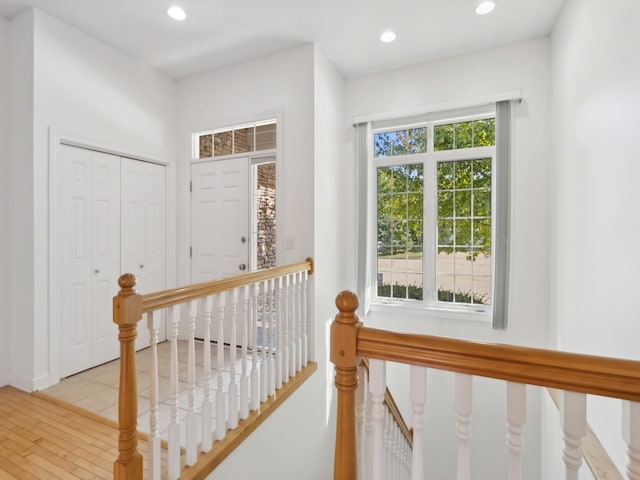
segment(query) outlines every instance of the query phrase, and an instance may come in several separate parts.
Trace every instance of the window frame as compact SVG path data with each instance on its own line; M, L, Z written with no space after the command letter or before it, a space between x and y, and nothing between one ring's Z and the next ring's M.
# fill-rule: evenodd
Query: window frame
M495 275L496 207L496 145L447 150L434 151L434 127L438 125L490 118L496 118L495 105L491 106L470 113L454 112L431 115L427 118L418 120L414 119L381 122L371 128L368 142L370 146L367 156L368 185L367 194L367 231L367 250L369 254L369 286L370 310L375 311L401 308L408 313L433 314L441 318L452 318L470 320L491 321L493 311ZM491 266L490 283L492 302L488 305L447 302L437 300L437 167L439 162L473 160L491 158ZM377 242L378 238L377 217L377 168L415 164L423 164L424 179L423 210L423 255L422 260L423 300L382 297L378 295L377 283L378 263ZM427 152L375 157L374 144L374 134L426 126L427 142Z

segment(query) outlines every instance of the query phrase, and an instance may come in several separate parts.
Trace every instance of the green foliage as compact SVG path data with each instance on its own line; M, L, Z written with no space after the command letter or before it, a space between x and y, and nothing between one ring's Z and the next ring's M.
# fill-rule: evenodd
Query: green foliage
M438 240L439 253L453 253L457 251L465 251L468 259L475 260L480 253L489 254L491 249L491 159L486 159L474 160L442 162L437 165L438 189Z
M383 157L426 152L427 141L426 128L422 127L421 128L407 129L388 132L376 133L374 136L374 157Z
M396 298L418 300L423 300L423 287L416 285L405 285L396 283L392 286L391 284L386 284L378 285L378 296L389 298Z
M434 150L436 151L485 146L491 146L495 144L495 118L472 121L453 123L434 126Z
M423 287L416 285L405 285L397 283L392 285L387 283L378 285L378 296L386 298L394 298L416 300L423 300ZM451 290L439 288L438 291L438 301L454 303L479 304L486 305L489 297L485 294L479 295L471 291L463 292L462 291L454 292Z
M462 292L463 291L454 292L451 290L442 289L438 289L438 300L445 302L451 302L473 304L487 304L488 299L488 295L485 294L479 295L472 291Z
M378 200L377 204L378 232L378 254L384 256L413 251L421 251L422 247L423 217L423 199L424 179L422 163L389 167L382 167L377 169Z
M489 254L491 249L491 159L480 159L478 160L439 162L437 167L438 233L437 240L440 251L447 253L458 251L465 251L470 259L475 259L479 253ZM422 251L423 237L423 205L424 177L422 164L409 164L391 167L381 167L377 169L377 203L378 257L410 252Z

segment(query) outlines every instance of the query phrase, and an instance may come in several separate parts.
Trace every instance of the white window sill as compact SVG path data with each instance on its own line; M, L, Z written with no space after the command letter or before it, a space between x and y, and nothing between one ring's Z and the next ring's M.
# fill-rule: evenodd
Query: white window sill
M433 320L454 321L471 321L491 324L492 320L492 312L491 308L480 311L471 307L451 308L431 306L426 306L422 304L411 304L411 302L390 301L386 302L377 300L369 305L369 312L374 312L391 315L396 315L400 313L409 317L420 317Z

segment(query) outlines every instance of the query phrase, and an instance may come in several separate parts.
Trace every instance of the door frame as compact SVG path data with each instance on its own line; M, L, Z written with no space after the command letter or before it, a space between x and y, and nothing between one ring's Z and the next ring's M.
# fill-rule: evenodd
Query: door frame
M213 159L194 159L193 144L193 135L197 132L217 129L235 125L254 123L270 119L275 119L277 124L276 139L277 149L254 152L245 152L236 156L249 157L250 166L255 158L275 157L276 169L276 211L282 211L282 200L284 196L284 130L285 126L283 109L275 109L261 112L247 116L204 121L187 126L183 131L183 157L186 161L179 162L177 170L178 180L178 193L180 200L178 207L181 211L188 211L190 215L183 215L177 219L178 249L178 268L177 279L179 284L188 285L191 279L191 260L189 248L192 244L191 205L190 186L192 164L210 161ZM283 242L277 242L276 249L276 260L283 258ZM282 233L284 229L282 221L278 221L276 228L276 238L283 238ZM234 158L230 155L217 158L224 159Z
M61 376L62 334L60 273L61 275L60 238L62 222L61 200L62 190L59 180L61 172L61 145L67 145L152 163L160 164L167 167L167 207L171 204L170 180L170 163L146 157L128 152L126 148L120 148L111 142L90 138L49 126L49 141L48 156L49 166L48 185L49 189L48 200L48 218L49 222L48 243L48 311L48 338L47 342L48 350L48 371L39 375L34 379L33 390L40 390L60 382ZM167 269L167 284L169 284L170 247L173 243L167 234L167 251L166 255ZM171 219L167 208L167 232L176 224ZM36 328L33 335L44 334Z

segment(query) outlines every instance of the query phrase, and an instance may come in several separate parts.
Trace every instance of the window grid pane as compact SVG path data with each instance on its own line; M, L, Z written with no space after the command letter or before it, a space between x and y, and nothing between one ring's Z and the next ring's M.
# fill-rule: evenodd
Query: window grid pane
M380 297L423 300L423 209L424 171L422 163L388 167L377 168L377 290Z
M214 134L214 156L218 157L219 156L232 154L233 150L233 140L232 131L231 130L227 131L221 132Z
M480 120L452 123L434 126L434 150L438 151L469 148L495 145L495 118L489 118Z
M198 148L199 152L197 158L209 158L213 156L213 134L205 134L199 136L198 141Z
M424 153L427 149L427 136L425 127L420 127L386 132L382 132L374 134L374 157L384 157L420 153Z
M439 301L457 303L490 305L491 299L491 159L440 162L437 166L438 189L437 194L438 210L437 255L436 278Z

